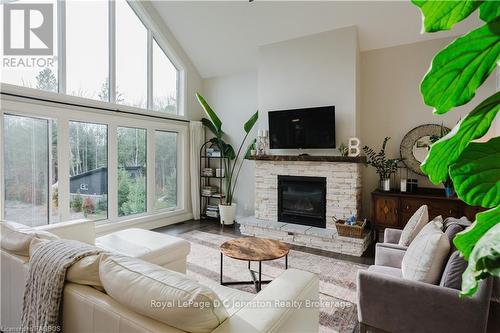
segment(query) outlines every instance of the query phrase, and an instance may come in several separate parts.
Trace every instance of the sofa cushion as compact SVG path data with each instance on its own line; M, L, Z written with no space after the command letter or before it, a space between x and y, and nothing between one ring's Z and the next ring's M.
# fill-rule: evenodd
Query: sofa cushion
M2 248L15 254L22 256L29 256L29 252L30 244L33 238L46 239L52 240L60 238L49 232L40 230L21 224L13 222L0 222L1 246Z
M210 332L220 325L229 315L218 296L211 289L184 275L144 261L139 259L118 255L110 255L104 254L101 259L99 270L102 283L107 293L114 299L125 306L139 313L162 322L166 324L188 332Z
M447 237L442 230L442 222L436 219L427 224L420 232L412 242L408 248L402 260L402 272L403 278L418 281L435 284L439 282L445 261L449 253L450 245Z
M422 205L412 216L407 223L402 231L400 239L398 244L402 246L409 246L414 239L423 227L429 222L428 209L427 205Z
M137 258L162 266L169 263L186 257L190 251L190 243L183 239L160 233L142 229L134 228L130 228L96 238L96 245L111 252L117 253L132 257Z
M454 251L451 255L448 260L441 278L440 286L460 290L462 282L462 275L466 269L468 264L458 251Z

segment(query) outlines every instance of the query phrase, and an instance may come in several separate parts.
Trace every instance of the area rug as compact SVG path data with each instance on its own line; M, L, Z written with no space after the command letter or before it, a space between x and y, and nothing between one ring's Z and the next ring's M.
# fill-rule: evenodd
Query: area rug
M356 274L359 269L367 269L366 265L336 259L295 250L291 250L289 254L289 268L297 268L318 274L320 281L319 287L322 304L320 311L320 332L355 332L359 330L358 326L356 306ZM228 236L200 231L191 231L177 236L187 239L191 244L191 251L188 257L187 274L199 281L208 280L219 282L220 262L219 245L232 238ZM240 261L224 257L224 281L250 280L246 262ZM261 263L263 279L273 279L282 273L284 269L284 259ZM254 285L235 285L230 287L250 292L255 293ZM257 270L257 263L252 267Z

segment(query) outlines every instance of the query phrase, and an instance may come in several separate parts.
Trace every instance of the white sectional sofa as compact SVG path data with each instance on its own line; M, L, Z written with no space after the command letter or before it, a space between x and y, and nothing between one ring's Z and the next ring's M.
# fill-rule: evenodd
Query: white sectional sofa
M137 238L132 231L95 239L94 224L89 222L66 222L38 228L48 231L61 238L77 240L92 244L101 244L111 251L110 243L121 255L115 255L117 263L121 260L130 261L133 272L153 270L158 280L162 279L161 275L165 274L165 280L181 278L181 285L189 285L196 289L208 290L225 305L223 320L208 331L217 332L317 332L319 327L319 311L317 306L304 307L305 304L312 304L318 300L318 277L312 273L291 269L287 270L257 295L222 286L216 283L198 283L176 272L145 262L151 261L181 272L186 271L186 243L174 237L161 238L156 234L149 234L156 241L145 244L141 243L150 231L136 231ZM139 332L182 332L186 331L167 324L157 313L139 304L146 304L146 295L150 295L154 283L148 283L148 277L137 280L121 272L113 278L113 271L117 266L110 266L110 260L101 260L99 270L102 274L103 261L106 262L106 279L102 276L105 292L87 285L67 282L64 289L61 313L62 332L81 333L104 332L108 333ZM29 257L18 255L2 247L1 252L1 329L7 331L20 325L25 280L29 266ZM181 315L185 322L189 322L191 314L189 309ZM144 260L133 259L123 254L140 257ZM278 302L289 306L269 306ZM132 244L139 240L137 249ZM137 296L131 299L127 293ZM128 296L131 302L124 301ZM239 303L243 306L230 306ZM157 249L165 246L163 251ZM160 289L159 294L165 291ZM255 304L268 304L262 306Z

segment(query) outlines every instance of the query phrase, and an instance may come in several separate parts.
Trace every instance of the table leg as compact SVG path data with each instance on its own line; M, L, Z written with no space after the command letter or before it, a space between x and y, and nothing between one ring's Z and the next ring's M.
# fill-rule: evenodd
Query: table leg
M223 282L223 255L221 251L220 258L220 283L222 286Z
M251 261L248 261L248 268L250 271L251 267Z
M261 273L262 273L261 271L262 267L262 263L263 262L259 261L259 273L258 286L258 290L256 291L260 292L261 291L262 279Z
M286 255L285 258L285 269L288 269L288 255Z

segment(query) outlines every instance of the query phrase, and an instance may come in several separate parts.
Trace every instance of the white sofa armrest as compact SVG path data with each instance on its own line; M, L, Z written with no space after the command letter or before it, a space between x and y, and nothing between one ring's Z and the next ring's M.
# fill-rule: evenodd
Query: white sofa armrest
M76 220L74 221L69 221L46 225L36 227L36 229L47 231L54 234L59 237L64 239L68 239L80 241L88 244L95 245L95 226L94 222L86 220Z
M274 332L301 333L318 332L319 328L319 308L318 304L319 296L319 281L317 276L312 273L294 269L288 269L273 281L266 287L248 304L234 314L213 331L217 333L238 332L244 332L248 333L257 332Z

